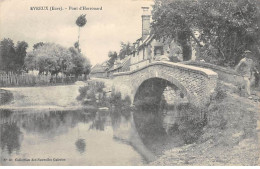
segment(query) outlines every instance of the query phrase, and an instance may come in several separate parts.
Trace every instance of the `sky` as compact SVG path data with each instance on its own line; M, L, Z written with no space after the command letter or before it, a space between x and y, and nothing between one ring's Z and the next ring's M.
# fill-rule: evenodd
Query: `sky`
M80 31L80 48L85 56L90 59L92 65L105 61L108 57L108 53L110 50L115 51L119 51L120 47L120 42L132 42L141 37L141 24L142 6L147 6L151 8L154 0L0 0L0 38L11 38L15 43L18 41L26 41L29 45L28 51L32 50L33 44L40 42L45 42L56 43L66 47L72 47L77 40L78 36L78 28L75 22L78 16L86 13L87 23ZM52 7L61 7L65 10L60 11L56 10L30 10L30 7L37 7L40 6L48 6L48 9ZM81 7L81 6L102 8L102 10L69 10L69 7Z

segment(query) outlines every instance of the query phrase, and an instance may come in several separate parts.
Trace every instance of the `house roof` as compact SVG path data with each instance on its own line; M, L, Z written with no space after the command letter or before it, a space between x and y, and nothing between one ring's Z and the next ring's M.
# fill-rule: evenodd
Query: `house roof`
M149 44L154 38L154 34L150 35L152 34L148 35L140 45L139 48L140 48L145 45Z
M109 68L109 67L106 62L101 63L103 64L97 64L91 68L91 73L102 73L106 72Z
M135 47L133 47L133 52L134 52L141 49L142 48L146 45L148 45L154 38L154 34L152 34L148 35L142 42L142 38L137 39L135 42L136 45L137 43L137 46Z
M122 65L122 69L126 69L130 68L131 63L130 60L130 55L129 57Z
M130 56L131 55L127 56L123 59L119 61L121 62L117 65L115 65L108 70L109 71L118 70L116 69L123 68L127 68L125 67L130 66Z

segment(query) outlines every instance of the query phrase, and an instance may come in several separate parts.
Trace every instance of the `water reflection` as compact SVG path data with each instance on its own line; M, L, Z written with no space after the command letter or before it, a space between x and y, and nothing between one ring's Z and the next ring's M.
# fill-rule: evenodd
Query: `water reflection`
M84 139L78 139L75 143L76 147L78 151L78 152L83 153L84 153L86 148L86 144Z
M19 152L21 144L20 143L22 139L22 134L19 127L14 123L10 123L12 124L5 124L1 125L0 135L1 143L1 148L3 151L7 151L10 155L11 154L15 151Z
M34 165L39 164L36 162L32 162L25 164L25 162L3 161L3 158L57 158L63 158L67 161L51 163L41 163L41 165L140 165L154 160L166 150L184 144L183 140L177 131L176 122L176 109L169 109L165 111L160 110L160 112L136 109L136 110L127 109L120 107L113 107L108 111L91 111L82 109L70 111L48 111L24 110L18 111L4 110L0 110L1 120L0 131L1 129L1 152L2 150L1 164L6 165Z

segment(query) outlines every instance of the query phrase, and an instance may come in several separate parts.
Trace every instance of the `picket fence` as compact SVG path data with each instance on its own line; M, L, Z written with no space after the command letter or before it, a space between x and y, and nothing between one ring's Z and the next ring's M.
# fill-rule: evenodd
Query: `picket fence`
M0 75L0 87L17 86L29 86L48 85L53 85L61 83L67 84L72 83L79 80L80 81L86 80L87 79L83 76L79 76L77 79L75 76L64 76L60 75L56 77L57 76L45 75L36 75L25 73L20 74L8 73L3 73L1 74Z

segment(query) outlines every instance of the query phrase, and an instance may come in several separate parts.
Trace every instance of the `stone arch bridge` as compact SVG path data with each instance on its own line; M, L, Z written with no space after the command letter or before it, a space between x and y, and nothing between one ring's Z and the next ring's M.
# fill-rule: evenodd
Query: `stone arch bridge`
M131 99L132 103L134 103L135 97L140 90L140 86L144 83L150 80L155 79L162 79L168 83L173 85L180 89L185 96L187 96L189 102L197 107L204 107L209 101L211 95L216 87L218 75L211 70L203 68L199 68L194 66L185 65L180 63L175 63L163 61L157 61L136 70L132 71L116 73L113 76L113 83L116 91L120 91L124 98L127 94ZM162 87L166 87L163 84Z

